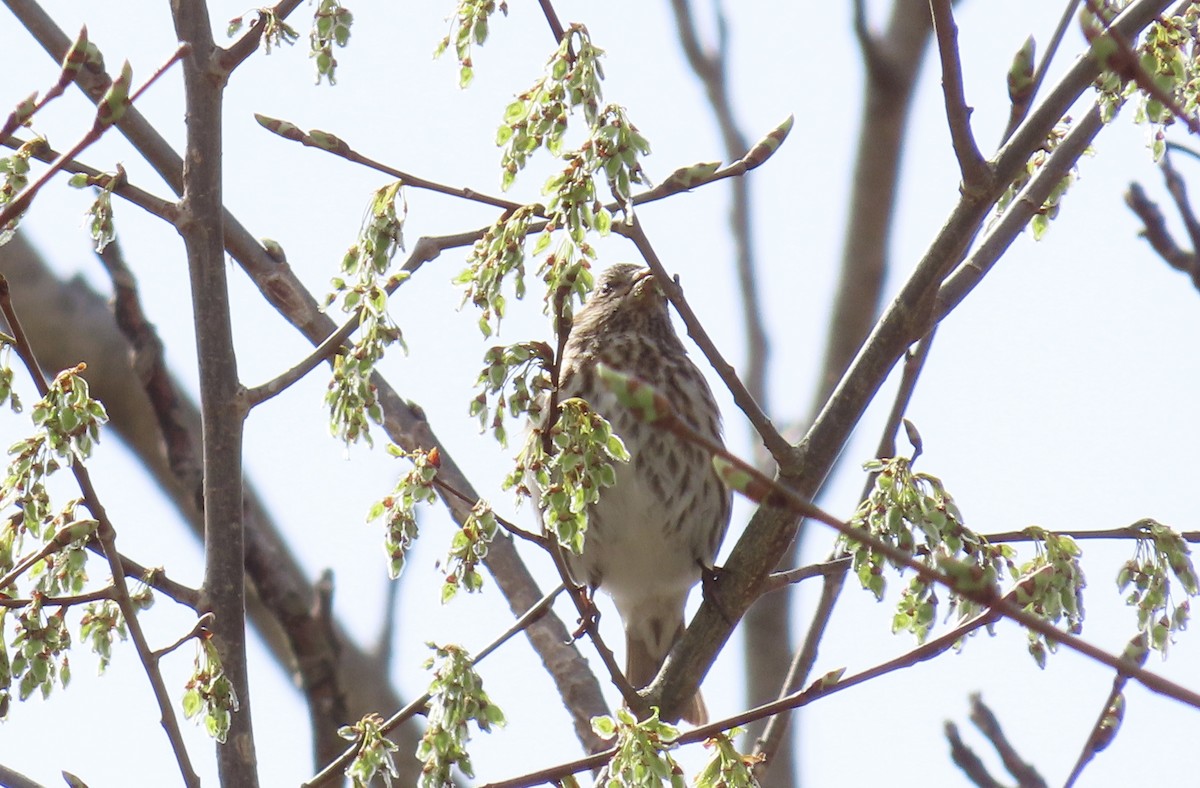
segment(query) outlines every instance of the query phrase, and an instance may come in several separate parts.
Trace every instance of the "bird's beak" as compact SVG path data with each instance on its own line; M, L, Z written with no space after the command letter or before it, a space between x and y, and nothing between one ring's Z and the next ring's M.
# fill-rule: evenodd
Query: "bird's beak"
M650 294L654 294L660 297L664 296L661 289L658 286L654 273L651 269L647 268L638 272L633 279L633 289L639 298L643 298Z

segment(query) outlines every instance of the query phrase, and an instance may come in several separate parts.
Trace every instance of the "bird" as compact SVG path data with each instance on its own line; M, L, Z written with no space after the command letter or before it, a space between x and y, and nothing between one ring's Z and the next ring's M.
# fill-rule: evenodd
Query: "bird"
M720 412L704 375L690 359L671 322L667 300L649 267L619 262L598 274L594 289L574 316L561 359L559 389L561 397L578 397L607 419L631 455L627 463L615 463L615 482L588 509L588 525L580 555L566 550L567 565L575 581L610 594L621 617L626 637L626 678L635 689L652 683L670 651L685 631L685 604L690 591L712 567L730 520L731 495L712 466L710 452L674 434L638 420L598 379L598 363L648 383L665 396L685 424L709 441L722 445ZM707 722L707 710L699 690L682 711L682 718L695 726Z

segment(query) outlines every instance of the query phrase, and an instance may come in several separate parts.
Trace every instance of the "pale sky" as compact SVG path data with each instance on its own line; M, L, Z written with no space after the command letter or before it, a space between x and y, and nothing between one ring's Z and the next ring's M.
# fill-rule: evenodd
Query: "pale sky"
M973 529L985 533L1039 525L1050 529L1113 528L1150 516L1183 531L1196 529L1191 463L1200 433L1194 402L1200 368L1192 343L1200 328L1200 296L1151 252L1121 198L1130 180L1140 180L1167 206L1141 129L1124 116L1102 134L1044 241L1024 236L942 328L909 413L925 440L920 468L943 479ZM308 5L294 14L298 45L254 57L236 72L226 95L226 204L252 232L281 242L295 271L318 297L324 294L373 190L387 177L272 136L254 122L256 112L337 134L364 154L428 179L499 193L499 153L492 141L505 104L539 77L554 43L535 3L515 2L475 54L476 82L460 92L453 58L430 59L454 4L357 1L350 47L338 51L338 85L316 87L306 51ZM771 395L777 424L800 418L808 408L837 270L863 75L846 4L731 4L732 90L746 135L753 140L793 113L796 127L778 155L751 175L765 317L773 345ZM798 759L806 785L965 785L947 754L941 726L951 719L999 775L999 765L966 719L969 693L981 691L1018 749L1053 784L1064 781L1111 686L1109 670L1062 649L1039 671L1015 625L1000 623L995 637L975 636L964 649L817 702L801 716ZM368 506L388 492L401 465L381 450L345 449L326 432L323 369L250 416L245 466L314 577L327 566L336 574L336 614L367 643L378 633L386 578L380 526L363 524ZM532 514L499 489L511 458L466 414L483 353L491 344L549 337L539 298L512 305L499 339L484 340L451 279L464 265L460 249L425 267L391 302L412 352L388 358L383 371L402 395L424 406L435 430L481 494L529 528ZM96 788L128 784L134 758L140 785L177 785L178 774L134 651L125 645L105 678L94 679L94 657L77 648L71 689L15 706L0 730L0 762L51 786L65 768ZM666 3L619 1L602 5L562 1L556 5L563 22L583 21L605 51L605 98L624 105L655 151L645 168L659 180L681 165L723 158L699 85L682 63ZM743 355L726 221L727 191L715 185L643 208L639 215L667 268L679 273L693 308L735 366ZM505 730L475 737L472 753L479 782L506 778L579 755L569 721L524 640L518 638L480 666L487 690L510 720ZM449 520L431 509L403 582L395 680L407 698L424 690L425 640L481 648L512 621L489 576L483 595L439 606L437 562L450 542ZM908 138L888 297L919 258L956 200L959 178L947 135L935 60L923 73ZM1007 115L1004 71L1027 34L1047 41L1060 3L968 1L958 11L967 92L979 145L990 155ZM1193 740L1199 712L1130 684L1124 727L1079 785L1186 784L1200 768ZM112 436L91 467L125 551L194 585L201 579L200 550ZM194 356L184 250L173 228L115 200L118 234L176 374L194 388ZM307 717L302 701L254 644L250 677L263 786L292 786L312 775ZM174 50L167 3L128 0L117 15L78 1L45 4L69 35L84 21L112 71L128 57L138 85ZM849 581L813 673L867 668L912 648L910 636L889 634L895 593L881 605ZM259 384L300 360L309 349L234 266L230 268L240 372L246 385ZM109 288L80 223L89 198L58 181L44 191L22 225L58 270ZM1135 616L1116 592L1115 573L1134 545L1087 542L1086 639L1116 653L1134 633ZM58 69L5 11L0 13L0 47L15 67L0 85L0 112L54 81ZM821 504L848 518L895 389L891 383L865 418ZM407 239L488 225L494 211L410 189ZM177 68L147 93L138 106L180 150L183 142L181 73ZM73 89L38 118L37 129L65 149L91 125L91 106ZM739 640L720 656L704 687L713 718L741 711ZM80 158L103 170L122 162L132 182L165 198L169 193L118 134L111 133ZM1200 655L1193 633L1183 633L1165 664L1153 656L1147 667L1194 687ZM187 612L162 599L146 617L154 643L169 643L192 626ZM713 374L731 448L748 456L752 443L745 421ZM207 784L216 784L212 746L197 728L184 724L193 758ZM515 200L536 201L549 165L542 155L510 191ZM163 664L169 686L180 697L193 652L187 646ZM615 236L598 244L602 264L635 258L633 246ZM819 590L815 581L802 587L795 630L803 633ZM820 561L832 545L832 533L814 527L804 557ZM0 414L0 436L7 445L28 430L26 418ZM218 31L246 5L213 1L210 12ZM1072 29L1051 80L1082 50L1082 38ZM528 550L525 556L546 588L555 583L549 561ZM752 511L737 506L727 552ZM607 640L618 642L617 615L609 606Z

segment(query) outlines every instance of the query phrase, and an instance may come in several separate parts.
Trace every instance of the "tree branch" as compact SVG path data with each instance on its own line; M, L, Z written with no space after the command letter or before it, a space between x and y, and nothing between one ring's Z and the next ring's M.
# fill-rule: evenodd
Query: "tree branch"
M190 788L197 788L200 784L189 757L168 692L138 618L138 611L131 601L121 557L116 548L116 532L102 504L85 467L77 462L71 462L71 469L81 492L85 504L98 523L96 537L108 562L112 577L113 598L117 603L156 699L161 717L160 721L170 742L184 782ZM15 347L34 383L40 396L45 397L49 389L38 362L13 306L7 280L0 274L0 308L16 342Z
M555 599L567 587L560 585L546 595L520 617L516 622L473 657L470 664L477 665L517 634L525 630L548 613ZM323 768L310 780L303 784L300 788L317 788L328 783L348 767L358 753L359 747L357 743L347 749ZM421 711L429 702L431 695L427 693L408 704L390 717L381 727L384 732L388 732Z
M991 171L979 150L970 127L970 116L973 110L966 103L962 79L962 70L958 46L958 29L953 17L951 0L929 0L935 35L942 67L942 83L946 110L952 144L959 164L964 190L988 189Z
M1050 65L1058 52L1065 33L1074 18L1078 5L1083 0L1068 0L1041 60L1038 64L1026 97L1019 104L1013 103L1009 119L1001 138L1001 144L1007 141L1015 130L1027 115L1044 81Z
M994 158L996 188L986 195L963 195L911 275L876 326L870 338L796 450L793 461L780 473L780 481L807 497L818 491L862 413L907 347L930 328L935 295L944 276L960 259L1005 187L1026 164L1030 152L1040 146L1051 129L1094 79L1098 68L1086 58L1076 63L1047 97L1028 117ZM711 599L705 599L663 675L662 697L664 711L673 709L692 693L731 633L733 626L756 597L762 579L791 542L797 526L796 514L775 506L760 506L726 563L721 585ZM1125 35L1132 35L1153 20L1170 3L1166 0L1137 0L1113 24Z
M218 770L223 784L253 788L258 782L246 653L242 446L245 406L234 351L224 253L222 175L222 121L224 76L215 69L216 48L205 3L172 0L172 13L178 37L192 48L184 62L187 132L180 219L177 226L187 249L196 339L203 431L203 492L205 527L205 566L203 590L207 609L215 615L210 631L238 704L231 715L227 741L217 747Z
M285 262L277 261L227 210L223 214L225 240L231 254L271 304L311 342L318 344L337 328ZM577 735L587 750L601 745L590 726L590 717L607 712L598 683L576 648L569 643L569 633L559 618L551 614L526 631L571 713ZM443 462L441 474L469 496L474 490L439 442L419 408L404 400L378 373L372 378L384 415L384 429L395 443L409 450L440 446ZM513 611L524 611L541 596L534 579L517 554L509 536L495 539L485 562ZM182 193L182 160L157 131L131 106L117 127L177 194ZM70 42L34 0L2 0L53 58L60 59ZM76 81L94 102L109 83L107 75L84 71ZM708 178L705 183L743 173L749 168L742 161ZM268 553L262 554L263 562L248 561L248 572L272 572ZM452 515L461 525L470 509L448 502ZM667 193L662 190L644 195L643 201L659 199Z
M740 379L732 365L726 360L710 337L684 297L682 288L667 271L658 257L645 233L639 218L635 214L629 227L629 236L656 276L656 280L684 322L688 334L700 349L733 396L735 402L751 423L777 462L785 463L792 452L791 447L779 433Z
M833 558L825 565L840 566L840 570L826 575L819 600L802 647L793 658L784 681L777 696L783 698L798 690L807 680L816 661L819 647L843 587L849 567L849 558L836 549ZM896 452L895 438L928 355L935 334L932 329L920 342L915 352L908 353L900 382L887 423L883 431L875 456L879 458L894 457ZM763 779L775 764L776 754L780 751L789 726L791 715L785 713L771 718L762 734L755 743L754 753L765 757L754 768L759 779ZM860 500L867 499L874 484L874 476L866 480Z
M258 18L242 36L219 54L219 62L221 70L228 76L257 50L266 27L267 19L267 13L260 9ZM302 0L282 0L269 10L270 14L281 20L285 19L301 4Z

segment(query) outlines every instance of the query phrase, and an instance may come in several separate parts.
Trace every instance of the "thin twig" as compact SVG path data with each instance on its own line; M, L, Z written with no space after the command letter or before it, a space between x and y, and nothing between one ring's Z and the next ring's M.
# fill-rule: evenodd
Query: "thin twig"
M1128 678L1119 672L1113 679L1112 687L1095 723L1090 731L1070 774L1064 784L1064 788L1072 788L1086 767L1096 755L1110 744L1117 731L1123 712L1124 699L1122 694Z
M1166 187L1173 200L1186 229L1194 250L1200 249L1200 224L1187 196L1186 184L1183 178L1175 168L1171 158L1170 147L1164 152L1160 165Z
M978 788L1005 788L1003 784L993 778L987 768L977 754L963 742L959 734L957 726L952 722L947 721L944 726L944 734L950 746L950 756L953 763L959 767L967 778Z
M993 712L983 701L978 692L971 695L971 705L970 720L989 741L1000 757L1007 771L1017 780L1019 788L1046 788L1047 784L1034 767L1024 760L1009 741Z
M258 17L248 30L236 41L219 53L218 61L226 77L230 74L256 51L266 27L268 15L267 10L259 9ZM285 19L301 4L302 0L282 0L269 10L270 14L281 20Z
M513 522L493 512L496 521L500 526L513 535L547 549L551 540L542 535L531 532L518 526ZM474 498L459 490L447 482L435 476L432 484L439 489L457 498L472 508L480 503L482 499Z
M483 193L467 187L453 187L428 179L413 175L377 161L359 153L341 138L323 131L315 130L311 133L306 133L289 122L259 115L255 116L263 127L281 137L314 148L394 177L406 186L460 198L508 211L516 210L522 204Z
M938 584L988 609L991 615L1007 618L1041 635L1135 679L1148 689L1200 709L1200 693L1129 662L1121 656L1113 655L1073 634L1063 631L1047 620L1027 611L1006 596L1000 596L991 587L975 587L917 560L909 553L824 511L810 501L767 476L717 443L699 434L680 418L665 397L655 391L651 424L704 449L730 466L725 478L738 480L738 490L756 503L789 509L797 515L824 523L846 538L870 548L894 564L914 571L922 580ZM630 383L634 388L647 385L634 381Z
M52 539L44 544L40 548L16 563L9 572L0 577L0 589L6 588L35 564L51 554L64 548L78 537L66 528L57 532ZM7 289L0 297L7 301ZM17 343L24 341L23 338L15 337ZM5 318L9 320L9 315L5 309Z
M122 559L116 548L116 533L92 483L87 469L81 463L71 462L71 468L86 506L98 523L96 534L112 574L113 596L119 607L159 706L160 720L170 742L185 784L191 788L197 788L200 784L185 746L170 697L141 625L136 608L131 600ZM41 396L46 396L49 388L13 306L7 280L0 275L0 309L15 339L15 348Z
M100 589L76 595L59 597L39 597L35 602L44 608L55 607L63 608L108 599L115 599L115 588L111 584ZM33 604L35 600L31 598L10 598L0 592L0 608L19 609Z
M1076 10L1082 0L1067 0L1067 3L1034 74L1027 98L1019 105L1014 105L1007 125L1001 137L1001 144L1007 142L1017 128L1026 117L1045 79L1050 65L1058 52L1066 31L1074 18Z
M179 213L177 203L165 200L135 186L130 185L122 179L114 189L113 193L173 225L177 221ZM60 168L64 172L87 175L90 183L102 188L108 185L111 176L102 171L72 159L67 159L43 141L34 147L32 157L48 164L53 163L61 157L63 162ZM30 142L19 138L11 137L1 143L6 147L15 150Z
M1071 529L1048 531L1049 535L1069 537L1076 540L1099 539L1149 539L1151 534L1136 523L1125 527L1096 530L1075 530ZM1009 542L1024 542L1037 540L1039 537L1022 530L981 535L987 542L995 544ZM1185 531L1178 534L1185 542L1200 543L1200 531Z
M732 365L727 362L684 297L682 289L667 271L658 257L643 229L640 219L635 214L629 228L629 236L656 276L656 280L682 319L687 329L688 334L700 349L733 396L735 403L744 413L777 463L785 466L793 451L791 446L777 430L741 381Z
M482 649L471 661L473 667L497 650L510 639L524 630L548 612L553 602L566 587L560 584L526 612L503 633ZM359 744L355 743L333 761L329 763L311 779L302 785L301 788L315 788L325 784L347 768L358 754ZM387 733L391 731L425 707L431 698L431 694L427 693L408 704L390 717L381 727L382 732Z
M68 162L76 158L78 154L96 141L112 126L112 122L103 120L101 115L107 110L102 106L98 111L92 127L69 151L63 154L46 170L0 211L0 227L4 227L28 208L31 201L45 184ZM168 69L184 56L188 50L187 46L181 44L167 61L159 67L143 85L128 98L128 103L132 104Z
M70 54L64 58L60 74L55 83L37 100L33 101L34 94L12 111L0 129L0 142L6 142L14 131L22 125L28 125L33 117L53 100L62 95L66 88L73 80L73 76L83 65L88 38L86 25L84 25L71 47ZM33 100L32 106L27 104Z
M323 340L302 360L291 368L263 384L247 390L246 399L248 408L252 408L276 396L284 391L343 348L350 349L348 341L359 326L365 306L360 306L353 312L352 316ZM400 271L412 274L425 263L437 258L443 250L473 243L482 236L483 230L436 237L423 236L418 241ZM404 277L394 277L384 288L389 297L408 278Z
M565 34L564 28L558 17L551 0L538 0L540 7L554 37L556 42L561 43Z
M962 69L958 46L958 29L953 17L951 0L930 0L930 6L942 69L942 82L945 106L953 149L958 159L964 190L988 190L992 174L974 139L970 124L971 109L966 103L962 79Z
M1200 134L1200 121L1182 106L1171 93L1167 92L1143 66L1140 58L1129 41L1120 32L1113 29L1097 0L1084 0L1089 10L1104 27L1106 33L1115 44L1119 58L1109 55L1120 66L1116 69L1108 63L1100 63L1104 67L1113 69L1123 76L1136 82L1138 88L1160 103L1175 117L1184 123L1192 134Z
M183 645L194 638L198 637L209 630L214 618L212 612L206 612L198 618L189 632L176 640L175 642L154 652L155 659L159 661L163 657L176 650Z
M1177 244L1158 205L1147 196L1141 184L1131 183L1125 197L1125 202L1143 223L1143 229L1140 234L1146 239L1156 253L1173 268L1188 275L1195 287L1200 290L1200 256L1196 250L1186 251Z
M763 590L765 594L814 577L826 577L843 572L849 567L851 561L850 557L846 556L790 570L775 572L767 577Z

